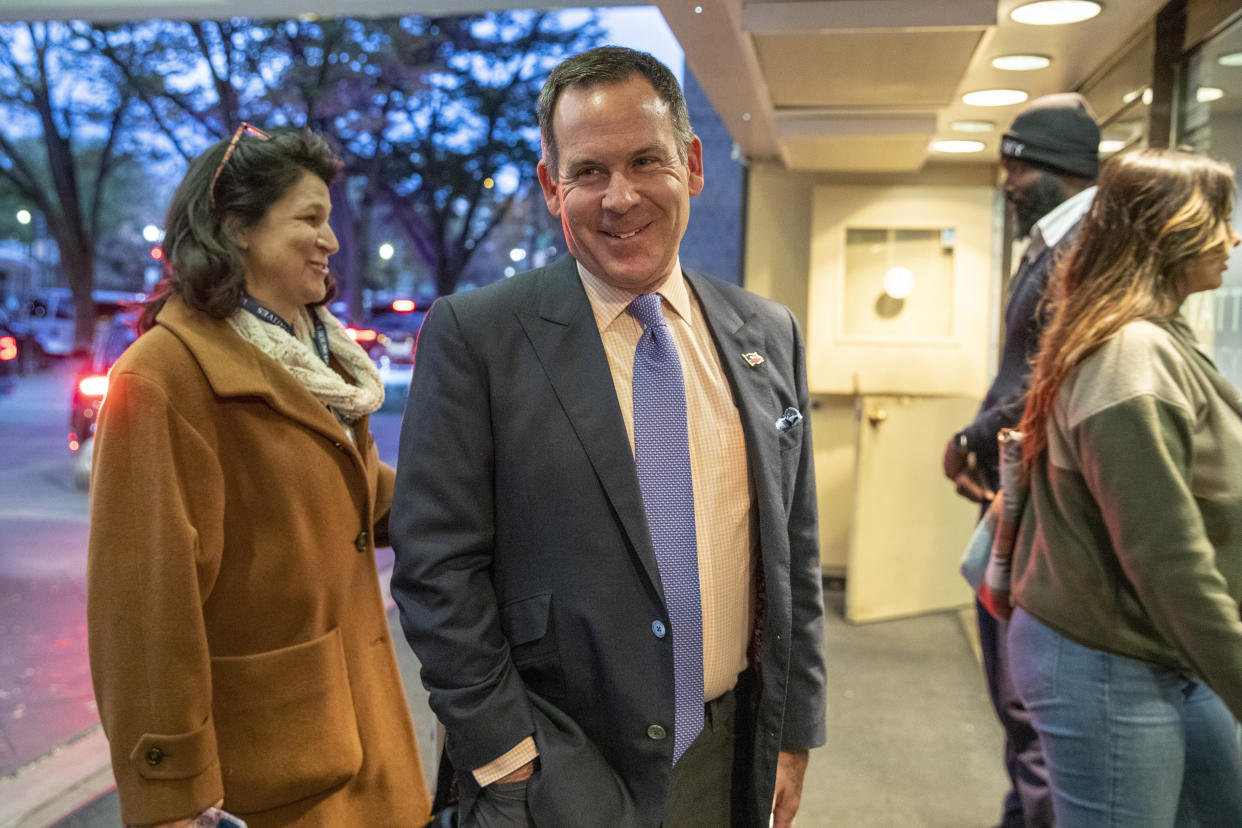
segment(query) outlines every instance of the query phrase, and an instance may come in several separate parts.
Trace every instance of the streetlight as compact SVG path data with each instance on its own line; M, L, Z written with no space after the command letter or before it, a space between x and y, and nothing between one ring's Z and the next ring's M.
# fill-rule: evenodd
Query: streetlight
M143 228L142 233L144 240L150 243L154 243L161 240L164 234L162 230L157 226L153 224L148 224Z
M34 259L33 234L22 233L25 238L26 268L26 291L32 293L34 289ZM24 227L29 226L33 218L30 211L24 208L18 210L15 215L16 220Z
M390 261L393 257L395 253L395 249L393 245L389 243L384 243L379 246L378 253L380 258L386 262Z

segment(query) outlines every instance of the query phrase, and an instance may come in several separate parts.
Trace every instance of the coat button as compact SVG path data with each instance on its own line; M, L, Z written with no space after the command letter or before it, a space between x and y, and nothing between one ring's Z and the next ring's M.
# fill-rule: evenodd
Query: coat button
M162 749L158 747L151 747L145 754L145 761L152 766L158 766L162 761L165 755Z
M657 724L652 724L647 729L647 734L650 739L655 740L662 740L666 738L667 734L666 729Z
M364 530L358 534L354 542L356 550L361 553L368 551L368 533Z
M663 622L659 620L652 621L651 628L653 633L657 638L662 639L666 636L666 628Z

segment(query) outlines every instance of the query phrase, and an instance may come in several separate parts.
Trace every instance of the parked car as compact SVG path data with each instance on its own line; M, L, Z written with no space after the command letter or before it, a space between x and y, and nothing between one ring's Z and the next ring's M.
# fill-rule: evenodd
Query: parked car
M32 333L38 347L44 354L55 357L67 356L73 352L76 314L71 289L58 287L39 289L26 303L24 321ZM143 300L144 294L109 290L94 290L91 295L99 317L109 317Z
M412 375L417 336L430 305L417 303L410 299L398 299L387 305L374 308L363 325L348 328L349 333L367 352L376 364L385 388L385 408L403 406Z
M135 326L138 314L135 310L111 316L97 327L89 359L77 373L73 384L68 441L69 448L74 458L74 481L78 489L88 489L91 469L94 432L98 415L107 393L109 372L121 355L137 337Z

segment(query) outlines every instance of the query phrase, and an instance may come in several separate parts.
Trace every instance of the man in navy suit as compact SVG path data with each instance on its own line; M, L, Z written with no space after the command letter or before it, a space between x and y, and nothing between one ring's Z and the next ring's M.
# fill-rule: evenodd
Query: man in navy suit
M803 345L790 311L735 286L681 269L678 253L692 198L704 185L701 144L690 128L683 96L671 72L647 53L604 46L571 58L552 71L539 100L543 156L537 172L549 211L561 218L570 256L486 288L439 299L422 327L402 436L391 532L397 558L391 587L460 782L462 825L615 826L698 825L790 826L797 811L809 749L825 741L821 579ZM644 350L658 341L680 368L652 387ZM691 539L688 552L670 564L669 534ZM685 487L679 500L652 493L676 476ZM651 405L671 428L649 437ZM658 307L657 318L643 317L639 305Z

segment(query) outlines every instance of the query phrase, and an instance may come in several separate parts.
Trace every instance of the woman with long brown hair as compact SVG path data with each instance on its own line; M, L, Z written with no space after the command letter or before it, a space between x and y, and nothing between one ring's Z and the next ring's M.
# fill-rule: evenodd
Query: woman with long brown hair
M1229 224L1235 177L1229 165L1183 151L1149 150L1113 158L1105 167L1076 245L1054 276L1049 290L1054 310L1035 363L1022 429L1030 495L1013 558L1014 615L1009 630L1011 674L1044 745L1058 828L1111 826L1242 825L1242 765L1234 718L1242 714L1242 473L1242 402L1200 348L1178 310L1189 293L1217 288L1239 234Z

